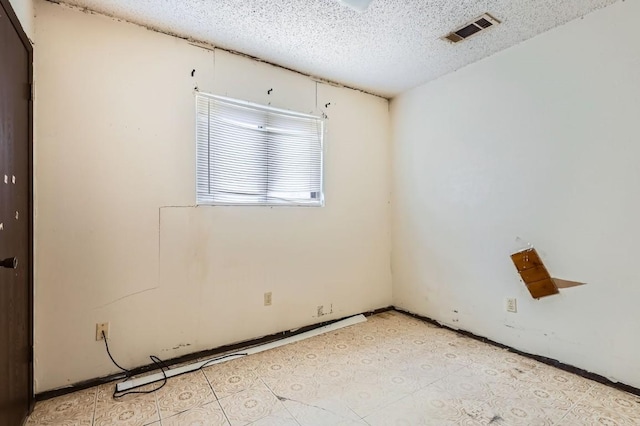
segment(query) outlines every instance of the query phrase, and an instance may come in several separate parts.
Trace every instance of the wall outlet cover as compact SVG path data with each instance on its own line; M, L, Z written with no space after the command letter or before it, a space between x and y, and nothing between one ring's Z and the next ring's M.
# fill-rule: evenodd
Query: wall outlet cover
M97 323L96 326L96 341L98 341L103 340L103 332L107 339L109 338L109 323L107 322L105 323Z

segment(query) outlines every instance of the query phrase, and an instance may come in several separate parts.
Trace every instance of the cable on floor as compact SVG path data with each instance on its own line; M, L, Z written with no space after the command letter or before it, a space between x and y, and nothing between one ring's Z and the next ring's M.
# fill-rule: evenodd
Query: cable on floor
M134 394L148 394L156 392L166 385L168 378L165 371L170 369L164 361L154 355L150 355L151 360L161 371L163 375L163 380L161 385L151 390L139 391L131 390L120 392L117 391L117 385L114 389L113 396L114 399L121 398L127 395ZM121 366L116 362L111 353L107 340L107 338L104 331L102 331L102 336L104 340L107 353L110 359L115 366L126 373L125 381L133 375L132 371ZM240 357L248 355L247 353L234 353L221 356L208 361L197 369L201 370L214 362L227 358L236 357Z
M168 379L165 372L165 368L168 369L166 365L162 360L155 356L151 354L150 358L153 363L160 368L163 374L163 381L161 385L153 389L144 391L134 391L132 390L124 392L117 392L117 388L114 389L113 396L114 399L120 398L130 394L149 394L157 391L163 387L167 383ZM102 336L104 340L107 353L110 359L115 366L121 370L126 373L126 380L132 376L132 371L125 368L119 365L115 360L112 355L108 343L107 338L104 331L102 331Z

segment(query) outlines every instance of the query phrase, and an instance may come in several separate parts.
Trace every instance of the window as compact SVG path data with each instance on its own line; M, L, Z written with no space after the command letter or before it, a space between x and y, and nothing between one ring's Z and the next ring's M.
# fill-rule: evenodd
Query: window
M323 122L321 118L211 95L196 94L197 112L197 204L264 205L290 205L323 206L322 176Z

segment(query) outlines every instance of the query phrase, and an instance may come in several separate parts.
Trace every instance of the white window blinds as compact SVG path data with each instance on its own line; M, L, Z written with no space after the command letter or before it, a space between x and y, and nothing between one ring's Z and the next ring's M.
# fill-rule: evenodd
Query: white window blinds
M196 94L197 120L197 204L301 205L321 206L323 202L322 181L323 121L318 117L306 115L211 95Z

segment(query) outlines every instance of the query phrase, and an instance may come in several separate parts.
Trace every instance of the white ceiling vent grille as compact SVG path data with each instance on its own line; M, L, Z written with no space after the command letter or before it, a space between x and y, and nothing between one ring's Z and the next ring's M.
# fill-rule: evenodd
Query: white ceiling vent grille
M460 42L482 32L500 23L501 22L489 14L486 13L461 27L445 36L441 39L454 43Z

